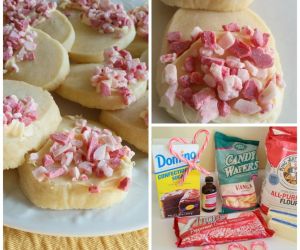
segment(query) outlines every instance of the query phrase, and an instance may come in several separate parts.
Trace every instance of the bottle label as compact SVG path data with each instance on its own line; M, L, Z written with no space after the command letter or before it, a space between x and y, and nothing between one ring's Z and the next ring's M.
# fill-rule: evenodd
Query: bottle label
M216 207L217 192L213 192L215 193L207 194L202 194L202 208L208 210L214 210Z

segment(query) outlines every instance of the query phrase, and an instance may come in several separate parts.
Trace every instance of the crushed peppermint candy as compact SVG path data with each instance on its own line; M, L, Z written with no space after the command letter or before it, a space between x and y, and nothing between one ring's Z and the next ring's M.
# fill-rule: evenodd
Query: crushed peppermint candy
M115 4L108 0L100 0L96 2L92 1L85 1L82 3L80 5L82 11L81 16L81 21L85 24L91 27L101 33L115 33L117 38L124 36L132 26L133 22L125 10L123 4Z
M148 109L145 110L144 110L140 113L140 117L144 122L147 127L148 127Z
M25 20L21 21L22 25L14 24L16 23L11 23L4 25L3 30L3 61L4 73L9 71L13 71L18 72L19 68L16 62L27 61L31 61L35 59L35 52L37 45L34 40L37 35L35 31L31 30L29 27L29 23Z
M37 109L38 109L38 105L34 100L32 97L26 97L20 100L17 96L13 95L9 95L4 98L3 103L3 124L5 125L9 125L15 120L22 123L26 126L28 126L34 121L38 118L38 114Z
M130 16L134 22L137 31L137 35L138 35L143 38L148 39L148 32L149 34L148 28L149 30L148 23L148 5L144 5L136 8L128 12Z
M17 25L22 25L22 21L26 20L29 24L33 26L42 21L46 18L50 17L52 11L56 9L57 3L45 0L4 0L3 7L4 19L4 23L14 23Z
M61 176L69 176L73 182L82 181L87 181L91 176L95 176L101 179L102 178L111 177L115 171L120 167L122 160L129 159L129 160L133 157L134 153L130 148L121 144L122 140L120 137L113 135L111 131L107 129L102 129L95 127L91 127L87 125L87 121L82 119L75 120L75 126L73 129L66 131L56 132L50 135L51 145L49 151L41 158L37 158L36 153L30 158L37 167L32 171L33 176L39 181L42 181L57 178ZM99 193L100 189L98 186L90 185L87 190L92 193ZM125 181L121 178L118 188L127 191Z
M165 82L169 85L164 97L170 106L174 106L175 98L187 105L196 110L198 114L198 121L205 123L216 119L219 117L226 117L234 111L243 114L252 115L271 111L274 107L277 89L285 87L282 78L276 71L274 67L274 62L275 58L273 49L269 47L270 34L259 31L248 26L240 26L236 23L232 23L222 26L224 31L218 33L211 31L204 31L199 27L195 27L192 32L190 39L184 39L181 32L174 31L167 34L168 50L167 54L161 56L160 61L165 64L164 76ZM177 74L177 68L176 63L184 52L191 48L193 50L192 54L184 56L181 76ZM196 41L202 46L193 46Z
M137 100L131 91L129 87L137 84L141 81L147 81L148 77L147 65L143 62L141 62L139 58L133 59L131 55L128 51L114 47L104 50L104 61L103 66L97 67L91 79L92 86L96 87L97 92L104 96L108 96L112 95L112 90L117 91L122 97L125 104L128 105Z

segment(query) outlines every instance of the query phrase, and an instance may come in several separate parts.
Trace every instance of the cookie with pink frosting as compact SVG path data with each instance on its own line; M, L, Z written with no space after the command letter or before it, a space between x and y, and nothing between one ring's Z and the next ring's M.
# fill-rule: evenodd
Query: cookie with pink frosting
M248 7L253 1L254 0L160 0L164 3L171 6L174 6L182 8L193 9L198 9L214 11L235 11L242 10Z
M131 54L127 51L114 47L105 50L104 55L105 58L103 64L79 64L71 66L70 74L56 91L58 94L67 99L80 104L85 107L109 110L124 109L126 108L139 99L145 94L147 87L148 71L146 63L141 62L139 58L132 58Z
M129 191L132 180L132 172L134 163L132 160L134 153L129 147L122 145L122 139L114 134L108 129L102 128L100 124L89 122L79 117L70 117L64 117L58 129L48 137L47 141L40 150L27 155L26 162L18 169L21 189L30 201L38 207L52 209L79 209L106 208L118 203L125 199Z
M282 77L282 72L279 58L271 32L262 20L256 14L249 10L232 13L220 13L180 9L175 14L169 24L163 43L161 61L158 71L157 89L161 99L160 105L166 109L172 116L181 122L208 123L208 122L237 123L275 122L280 114L285 86Z
M3 97L3 136L4 140L3 147L3 168L6 169L16 168L25 162L25 154L32 150L38 150L45 142L49 135L55 131L61 120L60 112L51 95L46 91L40 88L28 84L24 82L8 80L4 80Z

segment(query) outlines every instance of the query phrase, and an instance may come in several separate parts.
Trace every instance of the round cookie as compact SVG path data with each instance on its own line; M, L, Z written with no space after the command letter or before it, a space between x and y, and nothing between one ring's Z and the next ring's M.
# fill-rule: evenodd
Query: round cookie
M46 91L38 87L36 87L20 81L4 80L3 96L5 97L10 95L14 95L20 99L31 96L38 105L37 112L37 120L34 121L24 129L24 133L16 136L9 132L7 125L4 125L4 141L3 158L4 169L16 168L25 162L24 155L31 150L38 150L43 144L50 134L55 131L61 120L61 118L59 110L51 95Z
M79 209L106 208L120 202L126 198L129 185L132 175L133 163L127 155L123 156L111 176L103 177L102 175L96 176L94 172L86 173L78 166L80 170L79 177L75 180L71 173L74 168L74 161L72 161L65 171L69 171L51 178L51 174L60 167L54 164L46 167L44 163L44 168L49 170L48 174L39 173L35 172L42 163L45 155L49 153L50 148L53 143L50 139L38 152L38 163L30 160L28 155L26 162L18 169L21 189L30 201L37 206L42 208L57 209ZM70 131L75 125L74 117L64 117L57 131ZM88 122L88 126L100 128L99 124ZM87 149L83 149L87 153Z
M91 78L94 72L96 67L101 65L95 64L79 64L77 65L71 65L70 73L59 88L56 91L58 94L67 99L80 104L85 107L109 110L123 109L129 107L124 102L122 97L117 91L113 90L110 96L103 96L99 93L96 92L96 88L91 85ZM147 86L147 81L144 81L132 86L131 90L133 94L137 100L143 96L146 90Z
M253 1L254 0L160 0L164 3L171 6L174 6L182 8L193 9L199 9L215 11L235 11L244 9L248 7Z
M148 115L148 91L144 96L135 103L128 108L123 110L111 111L101 111L100 116L100 123L101 123L110 128L123 138L125 140L143 152L148 153L148 123L147 125Z
M249 26L270 34L269 41L269 47L274 48L274 69L278 74L282 74L279 56L275 48L275 42L271 32L262 19L250 10L246 10L238 12L230 13L220 13L196 10L179 9L175 14L168 25L166 34L170 32L180 31L182 35L183 39L190 39L194 27L198 26L205 31L214 31L217 35L225 33L222 30L222 25L232 23L236 23L240 26ZM281 110L284 92L284 88L277 87L276 91L276 102L273 108L270 112L260 113L248 115L239 113L233 109L231 113L225 117L220 116L212 120L212 122L223 123L246 123L269 122L273 122L277 120ZM184 104L176 98L173 108L167 104L163 99L161 105L176 119L181 122L198 122L198 116L197 111L188 105ZM160 63L158 65L157 84L156 86L160 97L162 97L168 89L169 85L165 83L163 77L164 65ZM191 54L194 46L197 50L197 42L191 46L191 48L178 57L174 63L178 69L178 79L182 71L183 60ZM162 55L168 53L168 46L167 39L164 39L162 46Z
M49 35L54 39L60 42L67 51L70 51L72 47L75 40L75 33L73 28L67 17L64 14L57 10L53 10L55 11L51 11L50 17L46 19L34 26L37 29L39 29L43 31Z
M126 34L120 38L117 38L115 33L102 34L82 22L80 17L81 11L71 9L67 9L66 12L75 32L75 41L69 54L72 61L76 62L85 63L93 63L102 62L104 58L103 55L104 50L113 46L116 46L120 48L126 48L134 39L136 32L133 24L131 26Z
M68 74L70 68L68 54L64 47L60 43L49 36L49 35L38 29L32 29L38 34L34 41L36 42L37 46L35 53L35 59L31 61L22 61L17 63L19 68L19 72L10 71L4 74L4 78L14 80L24 81L29 83L43 88L47 90L52 90L56 89L65 78Z

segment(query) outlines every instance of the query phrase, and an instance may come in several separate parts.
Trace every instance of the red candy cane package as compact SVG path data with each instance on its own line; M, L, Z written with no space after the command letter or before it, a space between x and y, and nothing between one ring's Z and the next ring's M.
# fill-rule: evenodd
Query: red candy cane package
M269 210L273 210L297 214L297 127L270 127L266 140L266 146L267 162L265 179L262 187L261 206L262 211L267 214Z
M176 243L178 247L185 247L221 244L225 243L263 238L273 237L274 231L268 228L259 210L258 210L244 212L227 214L214 215L209 217L202 217L198 216L190 217L176 217L174 221L174 228L177 239Z

